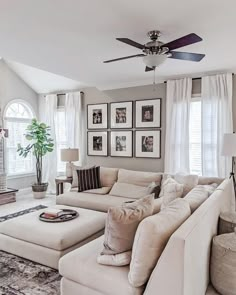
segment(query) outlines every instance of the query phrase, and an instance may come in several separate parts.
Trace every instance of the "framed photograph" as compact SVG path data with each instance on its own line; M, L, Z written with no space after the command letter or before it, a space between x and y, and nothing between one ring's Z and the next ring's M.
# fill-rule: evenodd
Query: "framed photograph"
M101 104L93 104L87 105L87 125L88 129L107 129L108 113L108 105L107 103L103 103Z
M154 99L140 100L136 101L135 115L136 127L137 128L161 128L161 98L156 98L158 99Z
M105 131L88 131L87 136L87 152L88 156L108 156L108 147L107 132Z
M161 130L136 130L135 133L135 157L140 158L161 158Z
M118 129L127 128L132 128L133 126L133 102L131 101L127 102L124 102L110 103L110 124L111 129L113 129L120 128Z
M131 131L111 131L110 134L110 155L113 157L132 157L133 155L133 132Z

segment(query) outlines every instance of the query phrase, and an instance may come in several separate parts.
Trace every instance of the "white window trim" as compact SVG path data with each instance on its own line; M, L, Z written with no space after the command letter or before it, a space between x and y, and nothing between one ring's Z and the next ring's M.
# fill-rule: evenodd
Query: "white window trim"
M14 99L10 101L9 101L5 107L4 109L3 116L3 123L5 128L6 126L6 122L20 122L29 123L29 125L33 118L36 118L36 115L34 109L30 103L22 99ZM27 106L32 114L32 118L28 119L29 118L25 118L7 117L6 115L7 109L8 109L10 105L14 104L15 103L22 103L22 104ZM20 173L8 174L8 179L12 179L23 178L29 176L35 176L36 174L33 167L33 169L32 172L26 173ZM4 152L5 156L7 152L7 148L5 144L4 146ZM33 157L33 161L35 161L35 160ZM7 165L8 167L8 163L6 163Z

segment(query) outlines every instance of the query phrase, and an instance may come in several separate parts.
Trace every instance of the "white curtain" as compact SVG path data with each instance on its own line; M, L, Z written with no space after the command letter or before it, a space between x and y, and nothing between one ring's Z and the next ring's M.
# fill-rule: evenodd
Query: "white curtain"
M221 150L224 133L233 133L232 106L232 74L220 74L218 75L202 77L202 174L205 176L213 176L226 177L230 171L230 162L228 158L221 156Z
M165 172L170 173L176 173L178 172L189 173L189 121L190 107L192 88L192 78L183 78L185 79L167 81L167 90L166 113L166 133L165 156Z
M53 152L49 153L46 154L43 159L43 181L49 183L48 191L51 193L55 193L55 179L57 175L57 152L56 137L55 126L55 122L57 107L57 95L51 94L52 95L47 95L45 99L45 108L44 113L42 116L43 121L51 128L50 131L51 137L54 141L54 148Z
M66 93L65 108L66 132L66 137L70 148L79 148L79 165L83 165L84 163L84 142L85 144L84 137L84 130L83 121L84 123L82 112L82 94L79 92L75 92L71 93Z

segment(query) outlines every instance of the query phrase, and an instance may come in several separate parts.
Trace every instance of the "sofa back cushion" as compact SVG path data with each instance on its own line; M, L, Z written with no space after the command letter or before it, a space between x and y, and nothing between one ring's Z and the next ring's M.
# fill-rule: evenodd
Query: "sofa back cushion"
M189 204L190 205L191 213L193 213L209 196L213 193L217 186L217 184L213 184L209 185L198 185L189 192L184 198Z
M106 220L105 232L104 241L104 248L102 254L112 255L117 254L131 250L132 248L135 233L139 223L145 218L153 213L154 205L154 196L150 195L131 203L124 203L120 206L114 207L109 208Z
M118 170L120 169L116 168L100 167L100 174L101 186L104 187L112 187L117 180L118 174Z
M155 189L151 184L148 186L147 187L135 185L134 184L122 183L116 182L113 186L109 194L115 196L130 198L135 199L139 199L153 193Z
M136 232L132 252L132 257L130 267L130 271L128 276L130 284L135 287L138 287L143 285L147 282L149 278L170 237L176 230L191 214L189 205L186 200L181 199L177 199L159 213L152 216L146 218L140 223Z
M168 206L169 203L178 198L181 198L183 194L183 190L184 186L183 184L179 184L176 180L170 177L169 177L164 181L162 181L161 191L160 193L160 197L163 197L163 200L161 208L163 209L164 207Z
M133 184L134 185L142 186L146 187L150 185L150 183L155 182L157 186L158 185L161 185L162 174L160 173L149 172L135 171L123 169L119 169L117 182Z

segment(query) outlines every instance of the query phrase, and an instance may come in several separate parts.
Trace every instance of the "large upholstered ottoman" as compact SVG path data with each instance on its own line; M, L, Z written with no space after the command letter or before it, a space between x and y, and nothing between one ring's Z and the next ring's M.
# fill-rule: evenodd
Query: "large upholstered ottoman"
M64 208L73 209L79 212L79 217L67 222L51 223L40 221L38 217L44 210L41 210L18 217L1 223L0 226L0 250L6 251L16 255L48 266L57 269L60 257L77 248L102 235L104 231L106 214L105 213L84 209L58 205L54 208Z

